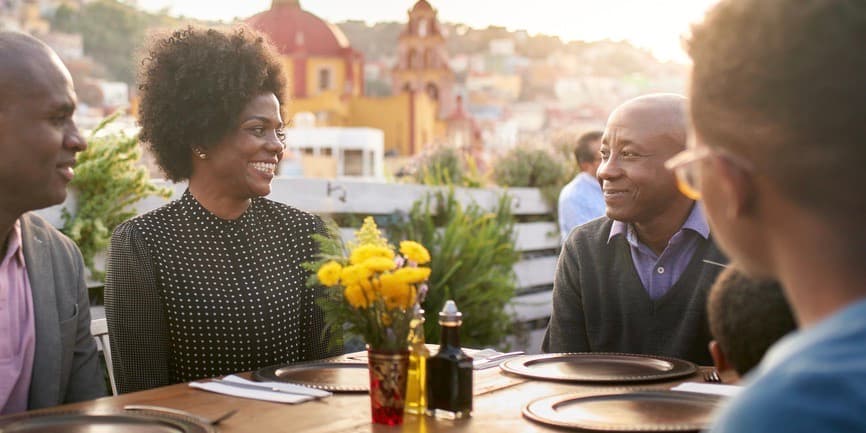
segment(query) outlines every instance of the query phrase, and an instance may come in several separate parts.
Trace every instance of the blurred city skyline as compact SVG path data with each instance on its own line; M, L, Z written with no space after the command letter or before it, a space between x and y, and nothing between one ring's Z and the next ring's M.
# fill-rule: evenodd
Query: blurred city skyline
M545 34L557 36L564 40L624 40L651 51L660 60L685 63L689 60L682 48L681 39L689 30L690 24L699 19L717 0L610 0L600 1L578 0L534 0L530 2L521 0L428 0L438 11L440 21L465 24L477 28L500 26L513 30L525 30L532 34ZM359 20L371 23L389 21L405 21L407 11L416 0L368 0L364 1L334 0L300 0L303 8L331 22ZM200 19L230 21L235 18L245 18L270 8L271 0L246 0L242 2L216 2L209 0L137 0L140 7L152 11L166 9L170 14Z

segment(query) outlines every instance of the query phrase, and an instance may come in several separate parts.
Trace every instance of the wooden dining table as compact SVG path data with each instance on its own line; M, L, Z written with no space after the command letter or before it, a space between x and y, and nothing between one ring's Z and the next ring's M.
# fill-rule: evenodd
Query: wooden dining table
M445 420L424 416L406 415L402 426L390 427L371 423L369 394L361 393L337 393L324 399L308 401L300 404L282 404L223 395L192 388L185 383L46 409L38 412L59 411L86 411L92 413L109 413L123 410L124 406L132 404L153 405L183 410L201 416L214 419L231 410L237 410L236 414L219 424L218 432L226 433L307 432L311 433L362 432L505 432L525 433L540 432L562 432L563 429L535 422L521 416L523 407L532 400L548 396L567 393L579 393L587 396L618 391L665 390L684 382L702 382L708 367L699 367L697 372L689 376L668 381L606 385L535 380L503 372L499 367L474 371L473 417L461 420ZM333 358L337 361L351 360L354 353Z

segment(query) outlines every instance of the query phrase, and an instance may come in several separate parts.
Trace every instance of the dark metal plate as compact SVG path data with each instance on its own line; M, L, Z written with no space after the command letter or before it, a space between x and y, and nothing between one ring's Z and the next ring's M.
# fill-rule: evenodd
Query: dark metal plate
M25 414L5 418L0 421L0 431L7 433L104 433L114 432L135 433L214 433L213 427L194 422L193 420L165 415L154 414L128 413L95 414L68 412L61 413Z
M312 362L300 364L271 366L263 368L253 373L253 379L259 381L271 381L291 383L329 391L334 392L369 392L369 372L367 363L347 362Z
M523 410L523 415L532 420L549 425L594 431L645 432L679 432L704 430L710 426L713 412L724 398L714 395L674 391L640 391L634 392L586 396L586 394L568 394L542 398L527 404Z
M690 375L694 373L697 367L691 362L674 358L634 354L608 353L561 353L524 356L505 361L499 366L504 371L523 376L539 379L584 382L638 382L671 379Z

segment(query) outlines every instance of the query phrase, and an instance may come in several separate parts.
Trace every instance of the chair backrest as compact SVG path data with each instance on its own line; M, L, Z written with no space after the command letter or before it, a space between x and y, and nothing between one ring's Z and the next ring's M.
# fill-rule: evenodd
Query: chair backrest
M113 369L107 324L105 317L100 319L95 319L91 321L91 332L96 340L97 346L103 355L109 378L111 389L113 395L118 395Z

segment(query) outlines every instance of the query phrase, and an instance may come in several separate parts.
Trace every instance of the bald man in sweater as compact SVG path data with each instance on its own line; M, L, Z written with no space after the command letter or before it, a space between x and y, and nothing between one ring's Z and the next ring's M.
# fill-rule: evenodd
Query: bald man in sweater
M588 223L573 231L564 243L557 267L553 295L553 311L542 346L544 352L623 352L677 357L705 365L713 363L707 348L711 339L705 307L707 294L721 268L726 259L714 244L701 207L678 190L675 177L664 168L665 161L685 148L687 130L685 97L669 94L653 94L630 100L612 112L605 130L600 151L602 160L598 172L606 206L606 216Z

